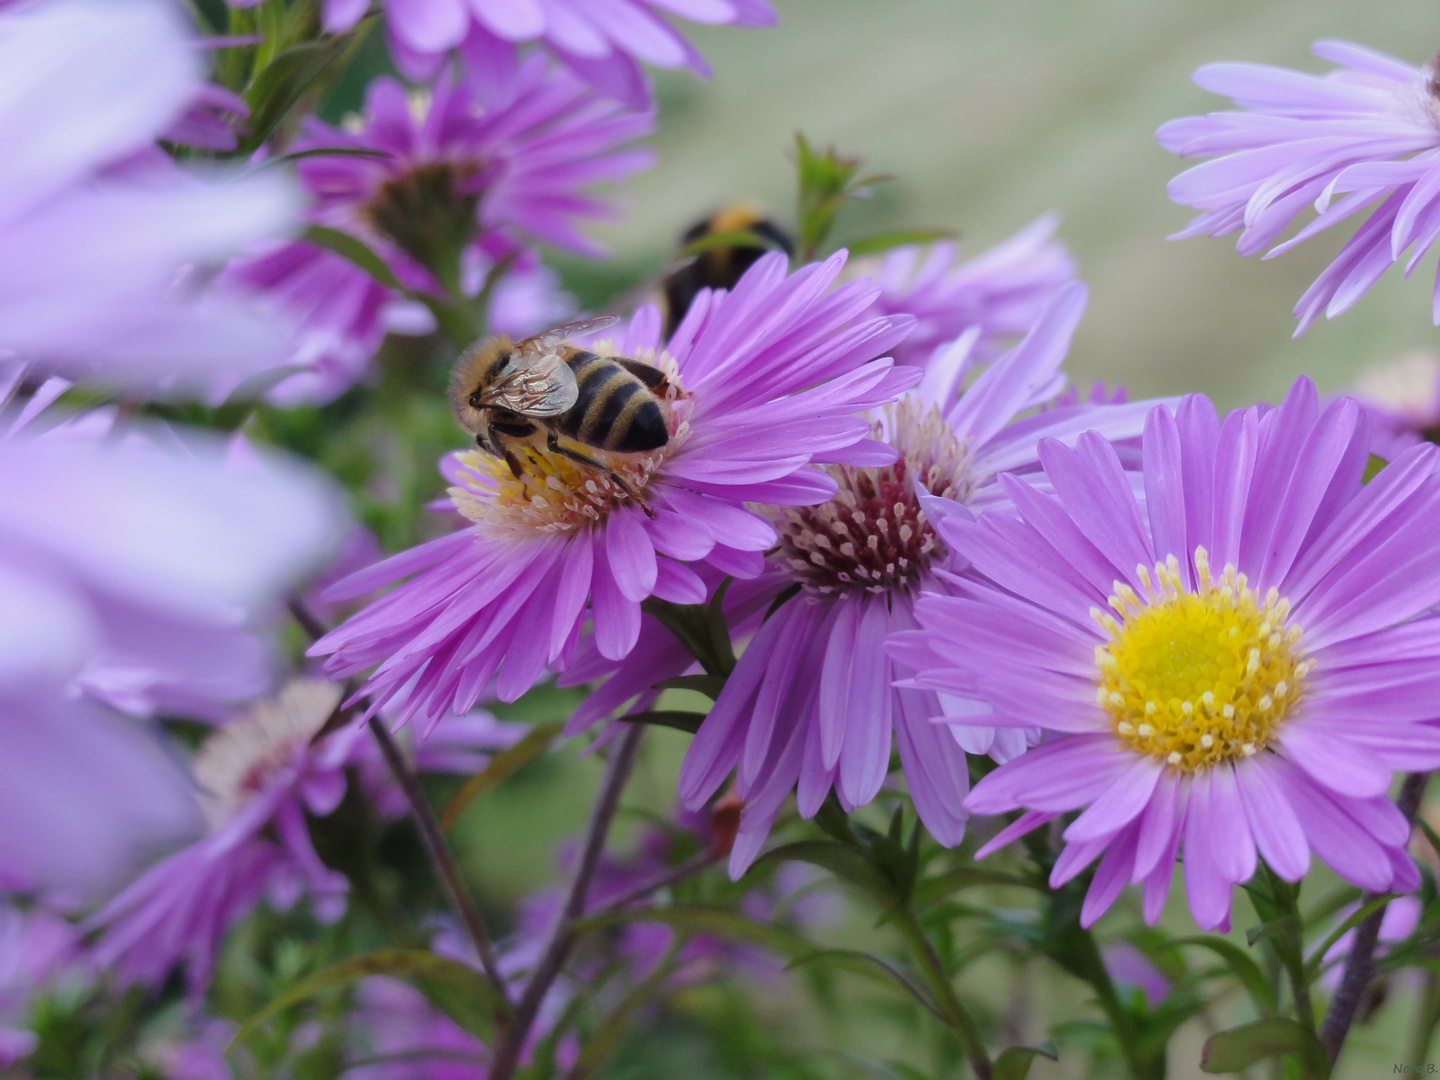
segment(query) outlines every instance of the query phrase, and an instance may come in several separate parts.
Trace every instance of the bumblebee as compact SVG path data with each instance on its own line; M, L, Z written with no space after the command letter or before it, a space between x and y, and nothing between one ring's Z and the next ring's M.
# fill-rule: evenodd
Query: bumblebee
M748 232L769 243L748 243L715 248L689 256L665 276L662 282L666 313L664 337L669 338L685 316L698 293L705 288L732 289L747 269L769 250L779 250L793 256L793 242L789 236L755 207L747 204L733 204L696 223L684 233L681 239L682 250L709 236L717 236L734 232Z
M483 451L506 461L517 480L523 469L511 447L521 444L544 445L548 451L602 470L643 507L643 501L607 464L558 442L561 436L581 445L616 453L633 453L659 449L670 441L661 402L671 387L664 371L627 357L606 357L566 344L570 339L603 330L619 321L612 315L570 323L513 343L505 334L477 343L460 356L452 372L448 395L456 418Z

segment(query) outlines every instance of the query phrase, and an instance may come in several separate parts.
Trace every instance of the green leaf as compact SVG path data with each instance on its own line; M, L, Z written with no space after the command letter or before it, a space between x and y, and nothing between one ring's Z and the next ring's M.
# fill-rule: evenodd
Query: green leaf
M292 364L278 366L261 371L242 381L228 396L215 412L214 425L221 430L233 431L238 429L268 391L292 375L311 370L309 365Z
M257 168L265 168L290 163L312 157L353 157L377 159L387 159L393 156L389 151L360 147L319 147L276 155L258 163Z
M674 904L661 907L628 909L589 916L571 923L572 930L578 934L622 924L654 922L670 926L685 934L709 934L762 947L791 958L810 954L815 951L814 943L798 934L782 927L756 921L730 909L705 905Z
M1251 1022L1213 1035L1206 1042L1202 1051L1201 1070L1207 1073L1229 1073L1244 1070L1258 1062L1279 1055L1288 1055L1296 1059L1306 1080L1322 1080L1330 1075L1328 1060L1318 1040L1297 1021L1289 1018L1274 1017Z
M1306 982L1313 982L1318 975L1325 961L1325 956L1345 934L1357 926L1372 913L1386 906L1397 894L1387 893L1368 902L1355 911L1328 935L1313 952L1305 968Z
M249 122L250 132L233 153L234 157L247 158L266 141L289 112L322 75L346 53L355 37L352 33L318 41L300 43L283 51L261 70L245 95L251 114Z
M623 715L618 718L623 722L648 724L676 729L693 735L698 732L706 714L681 710L649 710L641 712Z
M769 250L781 250L775 242L749 230L734 230L725 232L708 234L684 246L678 253L678 258L686 258L714 250L733 247L763 248Z
M948 871L936 876L924 879L917 884L914 897L916 906L922 908L956 892L978 886L1012 886L1035 890L1042 888L1034 882L1011 874L974 867L965 867Z
M562 721L538 725L513 745L494 755L484 769L468 779L446 807L440 818L439 824L442 829L449 829L469 803L515 773L545 752L564 728Z
M800 261L809 261L827 240L839 211L848 201L869 196L869 187L892 178L878 175L855 180L854 176L861 162L859 158L844 158L832 147L822 152L815 151L801 133L796 136L799 190L798 201L799 253Z
M852 259L888 251L899 246L928 244L947 239L953 239L956 234L952 230L934 229L890 232L872 235L854 241L847 245Z
M338 255L365 271L380 284L397 291L403 291L403 287L383 258L365 243L351 234L321 225L311 225L305 230L300 239Z
M883 957L861 950L841 948L819 950L793 960L787 968L793 968L818 960L825 960L844 970L873 979L879 974L883 981L898 985L941 1021L948 1024L949 1020L930 992L912 977Z
M411 949L385 949L349 957L301 979L247 1019L232 1039L229 1049L234 1049L252 1035L266 1021L288 1008L323 991L345 986L372 975L392 975L422 982L433 980L462 989L469 1000L484 1005L485 1009L464 1018L452 1014L451 1018L473 1030L475 1017L509 1009L505 1002L500 1001L490 983L481 972L463 963L425 950ZM445 1007L445 1001L435 999L434 1004ZM485 1038L489 1032L476 1032Z
M1388 465L1389 461L1371 452L1368 457L1361 479L1362 484L1367 484L1384 468Z
M864 889L888 906L896 902L897 898L891 885L866 860L857 847L837 841L816 839L798 841L782 845L763 853L752 866L752 870L770 862L797 861L809 863L826 869L843 879Z
M994 1062L993 1080L1026 1080L1033 1060L1038 1056L1054 1061L1059 1061L1058 1048L1052 1043L1048 1042L1039 1046L1012 1046L1003 1051Z
M1242 984L1264 1018L1272 1016L1279 1010L1273 991L1257 962L1237 945L1223 938L1212 936L1191 936L1173 940L1165 943L1163 948L1176 948L1187 945L1198 946L1209 950L1218 956Z
M655 684L655 689L676 689L696 691L714 700L718 700L718 696L725 686L726 680L724 676L705 674L697 674L672 678Z

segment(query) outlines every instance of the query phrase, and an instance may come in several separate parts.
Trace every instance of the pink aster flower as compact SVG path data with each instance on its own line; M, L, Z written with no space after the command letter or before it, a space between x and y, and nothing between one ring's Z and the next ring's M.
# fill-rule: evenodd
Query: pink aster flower
M989 705L985 723L1044 728L1053 737L985 777L965 800L971 813L1026 812L982 850L989 850L1062 813L1084 810L1068 827L1050 881L1057 887L1100 859L1080 917L1089 926L1110 906L1128 881L1144 885L1144 917L1158 919L1181 850L1189 907L1202 928L1227 926L1232 885L1249 880L1260 856L1286 881L1305 875L1312 851L1343 877L1369 891L1414 889L1420 878L1405 850L1410 827L1386 795L1394 768L1428 770L1440 763L1440 681L1440 622L1424 615L1440 601L1439 541L1432 523L1440 495L1436 447L1416 445L1362 487L1369 438L1362 409L1347 397L1320 408L1313 385L1302 378L1278 408L1236 411L1221 422L1204 396L1152 410L1145 423L1141 492L1129 483L1109 442L1087 433L1074 450L1046 440L1039 450L1050 492L1015 479L1004 482L1018 513L946 518L939 532L977 572L953 596L925 596L916 608L932 679Z
M323 155L302 159L297 166L301 184L315 200L307 216L313 223L351 233L381 255L404 288L444 297L448 290L476 296L488 272L504 259L513 263L486 311L491 332L533 333L569 310L553 277L523 245L536 240L591 255L601 252L578 228L580 222L614 217L613 207L588 192L594 184L618 181L652 163L651 151L620 145L650 132L654 115L623 111L538 55L528 60L500 85L487 89L443 75L429 92L412 94L392 78L377 79L368 90L363 122L354 130L334 129L311 117L293 150L345 149L375 152L375 156ZM312 369L279 387L277 401L329 400L361 377L387 331L418 333L434 328L427 312L340 256L306 242L275 242L228 267L223 280L269 299L272 306L302 322L290 361ZM448 266L455 271L455 281L436 281Z
M961 514L1006 502L998 474L1037 469L1036 444L1044 436L1073 440L1085 429L1100 427L1116 437L1138 436L1148 405L1058 408L1018 420L1057 394L1065 382L1059 370L1086 299L1078 282L1058 292L1027 337L960 392L982 332L977 327L935 358L918 389L873 418L875 435L893 447L899 459L887 465L831 465L826 469L837 490L828 502L770 511L780 539L765 576L732 589L732 634L755 633L686 754L679 778L680 797L693 809L707 802L734 771L738 795L746 802L729 868L736 877L753 861L788 793L796 789L801 816L813 817L833 788L847 810L870 803L885 782L894 745L918 812L935 837L948 846L960 842L965 826L961 803L968 789L966 750L1006 759L1025 749L1025 736L1015 729L946 731L931 721L945 710L934 690L892 685L903 671L884 652L890 634L914 627L914 604L922 589L949 587L937 574L949 555L933 524L934 515ZM637 652L632 671L623 671L576 712L571 730L595 721L629 697L688 669L692 659L672 640L658 652ZM592 664L567 673L564 682L597 675Z
M938 348L949 344L972 327L980 328L980 337L974 347L976 359L988 362L1029 331L1059 289L1074 279L1076 267L1063 246L1052 240L1059 218L1047 214L999 245L967 261L955 264L956 245L948 242L935 243L927 249L911 246L894 249L879 260L872 277L881 290L875 307L885 314L909 313L917 317L916 329L896 351L896 362L924 366Z
M1202 66L1193 77L1202 88L1231 97L1241 109L1170 121L1157 131L1162 146L1180 155L1213 157L1177 176L1166 189L1174 201L1203 211L1176 238L1241 232L1236 249L1245 256L1269 247L1268 259L1369 207L1374 209L1296 305L1297 337L1322 313L1329 319L1348 309L1412 245L1405 272L1408 276L1440 236L1440 91L1433 62L1422 69L1350 43L1319 40L1311 51L1339 67L1321 76L1256 64L1227 63ZM1312 204L1317 215L1287 241L1275 243L1288 226ZM1440 282L1438 278L1434 318L1440 324Z
M384 6L392 54L403 72L414 78L429 78L448 51L462 46L477 73L514 67L520 45L537 41L574 72L609 95L641 108L650 103L649 87L639 67L641 62L664 68L687 68L705 78L710 70L703 57L661 16L676 15L701 23L761 27L773 25L777 18L766 0L467 0L385 0ZM369 0L325 0L321 22L329 33L341 33L353 27L369 8ZM258 0L230 0L237 6L248 6Z
M757 577L778 535L772 522L744 507L746 503L808 504L834 496L835 479L810 467L812 461L867 465L890 461L894 452L867 439L871 426L853 413L893 399L917 374L881 359L908 329L908 317L865 317L875 291L865 282L830 289L844 262L844 253L787 275L784 255L767 256L748 271L733 293L704 294L662 351L658 311L643 307L614 347L595 342L589 348L643 360L664 369L670 385L661 404L670 440L655 451L620 454L587 448L610 472L531 446L517 478L504 461L474 449L445 460L453 504L472 526L395 556L335 586L331 598L364 594L387 583L410 579L312 646L336 678L380 664L364 689L378 705L416 680L399 720L467 713L495 678L500 700L513 700L532 686L547 666L566 667L588 618L601 654L615 660L630 653L641 630L641 602L651 596L686 604L703 600L707 588L693 566L705 564L738 577Z
M186 272L219 261L253 238L284 230L294 207L289 184L280 176L259 176L223 184L201 183L154 150L154 139L169 131L203 89L196 57L170 4L137 0L121 3L70 0L0 12L0 217L0 354L11 351L64 375L178 393L201 392L220 397L243 378L277 362L284 343L283 330L243 305L202 291Z
M1419 896L1398 896L1386 905L1378 933L1379 945L1374 955L1377 960L1388 951L1388 947L1404 941L1414 933L1423 913L1424 904ZM1343 977L1344 965L1353 948L1357 929L1351 928L1326 951L1322 961L1328 966L1318 981L1327 990L1332 993L1338 988ZM1344 906L1334 914L1335 929L1360 909L1357 903Z

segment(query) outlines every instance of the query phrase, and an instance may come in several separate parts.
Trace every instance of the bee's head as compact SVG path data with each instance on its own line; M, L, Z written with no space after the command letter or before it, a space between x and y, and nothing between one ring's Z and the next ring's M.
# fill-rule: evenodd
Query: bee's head
M509 357L513 348L508 336L501 335L476 343L461 354L452 370L448 395L457 422L467 431L475 435L488 426L487 414L490 410L482 405L482 395Z

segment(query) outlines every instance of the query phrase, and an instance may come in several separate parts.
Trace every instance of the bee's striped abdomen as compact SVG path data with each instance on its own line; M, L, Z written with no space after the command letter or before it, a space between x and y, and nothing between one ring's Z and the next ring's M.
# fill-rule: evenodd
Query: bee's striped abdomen
M562 433L582 443L617 452L635 452L656 449L668 443L668 433L658 401L639 379L614 361L586 351L578 351L566 361L576 376L578 395L575 404L561 417L558 425Z

